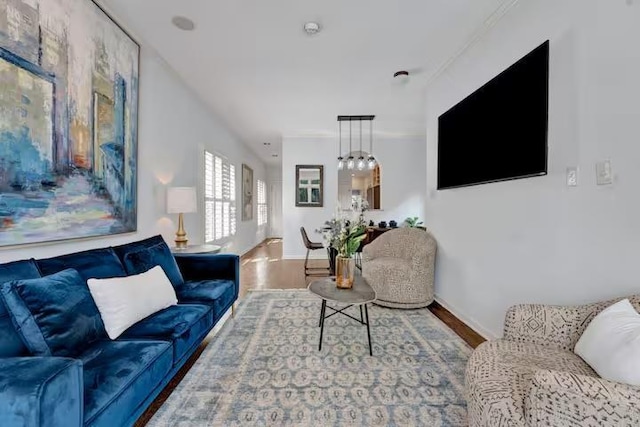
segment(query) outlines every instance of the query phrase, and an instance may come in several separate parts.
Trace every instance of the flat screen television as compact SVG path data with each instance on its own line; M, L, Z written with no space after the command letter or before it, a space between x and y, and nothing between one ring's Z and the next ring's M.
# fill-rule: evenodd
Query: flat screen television
M516 63L439 117L437 189L446 189L535 176L547 175L547 165L549 51L548 40Z

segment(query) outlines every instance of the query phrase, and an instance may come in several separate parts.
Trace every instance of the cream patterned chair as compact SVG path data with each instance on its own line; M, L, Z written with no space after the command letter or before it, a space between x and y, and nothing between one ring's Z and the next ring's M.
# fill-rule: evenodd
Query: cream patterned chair
M519 305L510 308L506 315L503 339L483 343L474 352L469 360L466 372L466 386L469 422L470 427L497 427L542 426L565 427L614 426L640 426L640 388L602 379L578 356L573 353L574 346L593 317L618 300L580 306ZM629 298L636 310L640 310L640 295Z
M409 309L425 307L433 302L434 296L434 278L435 260L437 245L433 236L427 231L415 228L400 228L385 233L369 244L364 246L362 261L362 275L376 291L377 297L376 304L388 307Z

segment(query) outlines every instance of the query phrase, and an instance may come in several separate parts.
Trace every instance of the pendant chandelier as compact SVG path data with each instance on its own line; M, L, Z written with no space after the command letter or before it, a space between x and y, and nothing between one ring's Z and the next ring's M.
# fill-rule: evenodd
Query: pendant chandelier
M367 169L372 170L376 167L377 162L373 154L373 125L374 115L362 115L358 116L338 116L339 128L339 153L337 166L338 170L351 170L356 169L360 171ZM342 121L349 121L349 155L345 161L342 152ZM359 125L360 154L357 160L354 158L352 148L353 137L352 124L356 120ZM363 133L362 126L363 121L369 121L369 137L370 141L369 154L366 160L363 155L362 148Z

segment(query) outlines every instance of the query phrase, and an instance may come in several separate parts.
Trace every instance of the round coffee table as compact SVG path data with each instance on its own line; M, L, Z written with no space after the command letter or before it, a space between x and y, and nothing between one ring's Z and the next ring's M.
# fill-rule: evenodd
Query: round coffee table
M337 289L334 277L329 277L316 280L309 284L308 290L322 299L322 303L319 324L320 329L319 352L322 347L322 343L325 319L339 313L352 319L366 326L370 354L372 357L372 352L370 326L367 304L376 300L376 293L362 276L358 275L354 278L354 283L352 289ZM352 306L359 306L360 310L360 320L343 311ZM338 309L328 306L326 301L330 301L342 304L347 304L344 308ZM326 308L328 308L334 312L326 316Z

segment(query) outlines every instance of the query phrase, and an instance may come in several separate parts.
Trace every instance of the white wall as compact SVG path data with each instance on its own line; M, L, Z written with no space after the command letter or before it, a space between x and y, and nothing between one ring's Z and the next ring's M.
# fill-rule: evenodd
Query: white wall
M226 130L195 95L189 91L167 64L152 51L143 47L141 63L139 118L138 191L138 232L133 234L26 247L16 247L0 250L0 262L32 257L40 258L105 246L120 244L161 233L167 242L172 243L175 235L177 217L165 213L165 194L167 186L199 186L199 197L203 198L201 175L203 168L202 150L206 148L227 156L236 166L237 200L240 201L241 190L240 185L241 163L248 163L254 170L254 179L266 179L266 166L241 141ZM265 238L266 227L257 228L257 208L254 202L254 220L250 222L240 222L240 207L238 203L238 225L236 238L224 243L226 252L243 253L250 249ZM185 224L191 244L203 243L203 217L201 209L199 214L185 214Z
M505 310L514 303L575 304L635 293L640 291L640 119L640 3L629 0L538 0L519 2L500 22L429 87L427 95L428 115L427 159L428 177L427 225L439 241L436 284L436 297L480 332L488 336L501 336ZM438 192L436 188L437 158L437 118L444 112L546 39L550 39L549 176ZM615 180L612 186L595 186L595 163L604 159L612 160ZM580 167L579 187L567 188L565 173L568 166Z
M282 168L279 166L271 166L267 169L269 192L269 197L268 201L269 205L269 229L268 236L274 238L281 238L283 235L283 223L282 200L282 193L283 189L282 184Z
M314 231L320 228L334 215L338 197L337 138L283 138L282 168L283 188L283 256L287 259L303 258L306 252L300 236L299 228L304 225L312 241L321 241L321 236ZM426 153L426 145L423 138L384 139L379 138L374 141L374 153L381 166L381 211L369 211L366 216L367 220L372 219L377 223L382 220L389 221L394 219L400 224L407 216L418 216L424 219L426 192L426 174L424 160ZM304 164L324 165L324 208L295 207L295 166ZM326 256L325 251L314 251L316 256Z

